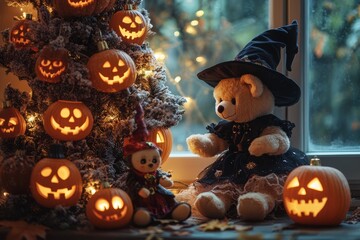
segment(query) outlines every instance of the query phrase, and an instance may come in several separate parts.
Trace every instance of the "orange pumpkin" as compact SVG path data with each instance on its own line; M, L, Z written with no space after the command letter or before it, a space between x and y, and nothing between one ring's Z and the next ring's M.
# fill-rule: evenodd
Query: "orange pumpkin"
M148 25L143 15L137 10L133 10L131 5L126 5L124 10L119 11L115 13L112 17L110 21L110 26L124 42L129 43L134 43L140 45L142 45L147 35L148 29Z
M106 229L111 229L120 228L128 225L132 218L133 212L133 207L132 202L130 198L127 193L120 189L116 188L104 188L96 192L89 200L86 206L86 213L87 217L92 224L96 227Z
M45 207L52 208L58 205L67 206L71 206L76 205L81 196L82 190L82 179L79 171L75 164L63 157L62 145L55 144L50 147L49 158L45 158L39 161L32 170L30 181L30 187L33 198L41 205Z
M0 114L0 137L3 138L14 138L20 135L24 135L26 130L26 122L24 118L21 114L16 108L12 107L11 108L11 104L9 101L5 102L4 107L1 111Z
M149 135L147 141L149 141L155 143L160 149L161 147L162 153L161 152L162 163L163 163L169 158L172 148L172 134L170 129L162 128L156 128L149 131Z
M100 43L100 52L92 55L87 64L88 69L90 74L90 78L93 87L99 91L109 93L118 92L127 88L132 85L135 81L136 77L136 68L135 64L129 55L122 51L113 49L109 50L105 41Z
M10 40L16 48L20 48L29 47L32 45L32 41L29 37L28 33L31 31L32 25L34 23L32 20L32 16L31 14L27 14L25 19L23 20L18 21L12 28L10 32Z
M350 206L350 191L348 183L344 175L338 170L332 167L318 166L300 166L292 171L287 178L283 191L283 199L285 208L288 215L294 222L307 225L338 225L345 218ZM312 163L318 160L316 159L312 159Z
M36 62L35 67L35 71L38 79L46 82L55 83L59 82L62 74L66 71L68 63L68 51L64 48L60 48L56 49L50 46L48 46L43 48Z
M75 17L90 16L94 14L98 14L104 11L110 10L114 5L115 1L113 0L65 0L67 1L61 0L53 0L53 5L57 12L59 16L64 18Z
M47 134L49 134L52 138L63 141L75 141L80 140L84 138L91 132L93 124L93 117L91 112L86 105L81 102L72 101L58 100L58 101L49 106L47 110L43 113L43 122L44 128Z

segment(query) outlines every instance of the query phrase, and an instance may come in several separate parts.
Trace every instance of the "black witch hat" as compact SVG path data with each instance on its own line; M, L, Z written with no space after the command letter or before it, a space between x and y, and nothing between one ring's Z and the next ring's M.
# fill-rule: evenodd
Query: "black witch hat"
M291 67L294 57L298 51L297 40L298 24L294 20L291 24L279 28L267 30L253 39L243 48L233 61L223 62L202 71L196 76L214 88L222 79L237 77L247 74L252 74L258 77L269 89L273 94L275 98L275 106L289 106L295 104L299 100L301 93L299 86L292 80L279 72L275 70L280 61L281 53L280 49L286 47L286 66L288 71L291 71Z

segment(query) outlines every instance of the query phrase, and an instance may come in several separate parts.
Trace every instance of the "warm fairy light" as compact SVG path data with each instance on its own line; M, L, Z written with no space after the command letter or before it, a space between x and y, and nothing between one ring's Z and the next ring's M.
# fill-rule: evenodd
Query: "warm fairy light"
M32 123L34 122L36 118L35 115L30 115L29 117L28 115L27 122Z
M90 182L86 188L85 186L85 190L88 194L93 195L99 190L95 187L98 186L99 186L99 181L94 181L96 182Z
M202 17L204 15L204 11L202 10L198 10L196 13L197 18L198 17Z
M186 103L184 105L185 110L190 110L194 108L196 104L196 101L190 97L185 97L186 101Z
M203 65L206 64L207 61L205 57L203 56L199 56L197 57L196 58L196 62L197 62Z
M198 20L194 20L193 21L192 20L190 24L192 25L190 26L198 26L199 22Z
M152 71L150 70L145 70L144 73L145 77L150 77L152 75Z
M179 31L175 31L174 34L175 37L179 37L180 36L180 32Z
M3 192L3 196L6 197L10 196L9 195L9 193L7 192Z
M175 82L178 83L182 80L180 76L176 76L174 79Z
M185 30L186 32L192 35L193 35L197 34L197 30L192 26L187 26Z
M154 55L156 59L160 61L164 61L166 57L166 55L162 52L154 52Z

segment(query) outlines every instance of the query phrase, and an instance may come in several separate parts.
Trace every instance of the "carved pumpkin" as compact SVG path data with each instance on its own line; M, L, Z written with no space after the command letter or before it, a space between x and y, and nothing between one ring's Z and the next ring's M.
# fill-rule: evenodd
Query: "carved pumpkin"
M29 47L32 45L32 41L29 37L28 33L31 31L32 25L34 23L32 20L32 15L27 13L26 18L26 19L18 21L12 28L10 32L10 40L16 48L20 48Z
M92 82L92 86L99 91L108 93L117 92L125 89L132 85L135 81L136 77L136 69L135 64L129 55L122 51L113 49L109 50L106 43L102 42L100 45L101 52L92 55L87 64L88 69L90 74L90 79Z
M124 10L119 11L115 13L112 17L110 21L110 26L124 42L129 43L134 43L139 45L143 44L147 34L148 26L146 20L142 14L138 10L133 10L131 5L126 5Z
M170 130L171 129L161 128L159 129L153 129L149 131L148 141L156 143L156 144L160 149L161 147L162 153L161 152L162 163L163 163L167 160L171 152L172 148L172 134Z
M283 191L283 198L286 211L290 218L296 223L308 225L338 225L345 218L350 206L350 192L348 183L344 175L338 170L332 167L318 166L300 166L292 171L287 178Z
M20 135L24 135L24 134L26 130L26 123L24 118L19 111L15 108L10 106L10 102L7 101L4 105L4 108L1 110L0 115L0 137L3 138L14 138Z
M98 191L90 198L86 206L86 214L90 222L96 227L100 228L109 229L120 228L126 226L131 221L133 213L133 207L132 202L130 198L127 193L120 189L116 188L105 188Z
M48 46L43 48L36 62L35 67L35 71L38 79L43 81L52 83L56 83L60 81L60 76L66 71L68 63L68 51L64 48L55 49L55 48Z
M94 14L98 14L104 11L110 10L114 5L115 1L113 0L53 0L53 5L57 12L60 17L66 18L71 17L75 17L90 16Z
M23 151L17 151L14 156L9 157L2 160L0 164L0 179L2 186L8 193L15 194L25 194L29 193L30 178L33 167L35 165L33 157L28 156L27 157Z
M60 205L65 206L71 206L76 205L81 196L82 190L82 179L78 168L70 161L64 158L61 145L55 144L50 147L49 158L44 158L37 163L33 169L30 180L30 187L33 198L42 206L50 208Z
M47 134L49 134L52 138L63 141L75 141L80 140L84 138L91 132L93 124L93 117L91 111L81 102L71 101L59 100L54 103L44 112L43 117L43 122L44 128Z

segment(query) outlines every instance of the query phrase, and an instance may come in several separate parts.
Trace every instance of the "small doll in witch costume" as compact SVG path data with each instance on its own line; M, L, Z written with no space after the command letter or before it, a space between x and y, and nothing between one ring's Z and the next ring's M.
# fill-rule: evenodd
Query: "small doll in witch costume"
M133 202L135 210L133 221L135 225L143 227L147 226L157 219L171 219L183 221L190 217L191 213L191 206L186 203L180 203L176 201L173 193L165 187L172 187L173 182L170 178L170 174L164 172L159 169L161 164L161 149L151 142L146 141L148 134L146 127L143 120L143 110L139 104L135 118L137 124L137 128L130 140L130 143L124 147L124 155L130 168L130 172L127 179L128 192Z
M223 218L229 215L236 208L237 215L246 220L263 220L281 202L283 185L288 173L298 166L308 164L307 156L301 151L290 146L290 137L294 124L288 121L280 119L273 114L275 106L290 106L298 102L301 94L300 89L294 81L275 70L281 57L280 49L286 47L286 65L289 72L294 57L298 50L297 43L297 22L295 21L289 25L266 31L249 42L233 61L223 62L204 70L198 74L199 78L214 88L214 97L216 101L215 112L223 120L216 124L212 124L207 127L209 133L192 135L187 139L188 147L192 152L204 157L219 155L216 161L201 172L197 181L187 190L181 194L181 199L192 199L188 196L196 196L192 200L196 210L202 215L209 218Z

